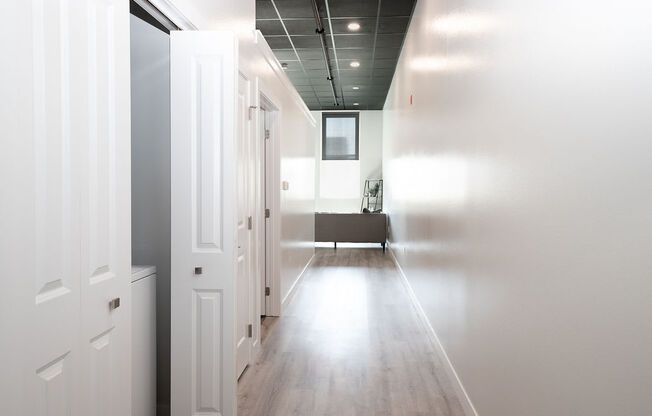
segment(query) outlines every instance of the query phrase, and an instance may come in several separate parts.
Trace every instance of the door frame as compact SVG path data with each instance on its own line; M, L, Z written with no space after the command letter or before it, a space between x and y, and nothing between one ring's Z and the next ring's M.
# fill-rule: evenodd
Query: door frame
M262 276L259 280L262 291L266 287L270 287L270 295L265 297L264 311L261 304L261 315L272 316L280 316L281 311L280 258L280 228L281 223L280 210L280 140L279 132L280 110L269 97L259 90L260 108L265 117L260 117L260 124L257 130L261 136L259 142L263 144L259 158L263 167L258 177L263 187L263 199L258 211L262 218L262 227L261 232L263 247L259 249L263 253L261 266L263 271ZM270 209L270 217L265 219L265 209ZM269 138L265 139L264 134L265 126L269 132Z
M251 218L251 227L246 231L248 243L245 263L248 286L248 302L246 324L252 326L251 333L245 341L249 343L246 364L240 371L238 351L240 339L236 338L236 361L238 365L236 375L238 379L252 362L255 348L258 344L260 331L256 324L257 283L260 270L258 270L258 249L256 243L256 228L253 224L259 220L255 216L258 195L257 154L259 145L256 132L257 124L255 108L256 94L256 78L250 75L245 69L243 65L239 64L238 72L238 88L237 95L241 94L240 87L240 77L246 82L247 87L244 114L237 114L236 118L244 117L247 131L246 135L241 136L239 131L235 138L238 142L243 138L246 143L236 143L236 154L237 162L240 166L244 165L244 190L238 186L235 194L244 191L243 201L237 194L237 211L243 209L239 202L244 202L244 214L245 222L242 226L247 227L247 218ZM236 305L236 322L240 320L239 311L239 305ZM241 298L236 289L236 304ZM244 153L240 153L240 146L244 146ZM236 281L241 278L236 271ZM236 168L236 179L239 174ZM238 231L238 245L240 236ZM238 216L243 213L238 212Z

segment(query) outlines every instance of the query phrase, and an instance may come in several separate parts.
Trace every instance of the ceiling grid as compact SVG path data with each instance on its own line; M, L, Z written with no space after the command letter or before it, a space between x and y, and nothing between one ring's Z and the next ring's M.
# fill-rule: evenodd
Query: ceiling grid
M339 106L335 106L324 60L320 37L317 33L312 0L257 0L257 28L261 31L299 93L311 110L327 110L382 109L416 0L317 0L318 7L326 37L326 45L335 83ZM357 23L359 27L350 28L351 23ZM357 62L357 67L350 65Z

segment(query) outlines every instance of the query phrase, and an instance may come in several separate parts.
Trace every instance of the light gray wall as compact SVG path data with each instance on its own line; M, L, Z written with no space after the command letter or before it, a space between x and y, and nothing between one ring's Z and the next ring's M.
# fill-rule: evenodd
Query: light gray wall
M391 245L480 416L642 416L651 414L652 352L652 120L650 109L652 90L652 4L648 1L540 0L418 1L385 108L384 121L384 171L391 227Z
M170 385L169 371L170 348L170 111L169 36L138 18L131 16L131 61L132 159L132 263L157 265L157 399L160 408L159 415L169 413Z
M318 136L316 143L316 211L321 212L359 212L365 179L377 179L382 178L382 145L383 111L364 110L359 112L359 161L321 161L322 111L311 111L317 123ZM353 181L353 193L351 197L340 197L334 198L321 191L321 181L330 179L322 177L329 174L331 181L347 187Z

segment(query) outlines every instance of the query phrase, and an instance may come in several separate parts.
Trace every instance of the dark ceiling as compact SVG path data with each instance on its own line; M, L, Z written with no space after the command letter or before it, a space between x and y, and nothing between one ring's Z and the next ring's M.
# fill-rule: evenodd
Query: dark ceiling
M287 65L286 73L311 110L352 109L363 109L377 110L382 109L394 72L397 60L416 0L316 0L323 27L327 49L338 105L334 105L333 91L329 80L314 13L313 0L256 0L257 28L261 31L280 62ZM352 32L347 26L352 22L359 23L360 29ZM358 69L350 66L352 61L360 62Z

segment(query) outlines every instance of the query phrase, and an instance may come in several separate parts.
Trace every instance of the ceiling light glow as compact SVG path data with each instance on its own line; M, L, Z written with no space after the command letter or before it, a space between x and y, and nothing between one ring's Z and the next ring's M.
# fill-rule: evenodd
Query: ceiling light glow
M351 31L356 31L360 29L360 24L356 22L352 22L348 24L347 28Z
M361 88L358 86L353 86L352 89L354 90L358 90Z
M360 67L360 62L356 61L352 61L350 64L350 65L352 68L356 68Z
M355 106L358 106L360 104L356 102L352 104Z

